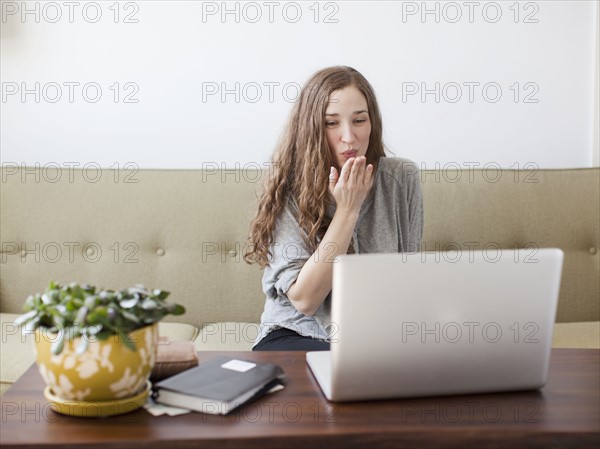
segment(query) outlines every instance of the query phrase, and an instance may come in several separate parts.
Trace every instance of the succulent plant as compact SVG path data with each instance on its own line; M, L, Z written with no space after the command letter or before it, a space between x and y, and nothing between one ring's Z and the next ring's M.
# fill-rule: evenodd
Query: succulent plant
M77 337L82 337L76 351L79 354L85 352L92 340L105 340L114 335L118 336L125 346L135 352L136 347L128 334L135 330L159 321L166 315L182 315L185 311L184 307L178 304L165 302L170 292L159 290L148 290L144 285L139 285L119 291L107 290L96 291L96 287L85 284L72 283L64 286L51 281L45 292L28 296L23 309L27 312L16 320L17 325L24 326L23 331L28 333L42 327L49 332L58 334L51 348L52 354L59 354L63 349L65 340L71 340Z

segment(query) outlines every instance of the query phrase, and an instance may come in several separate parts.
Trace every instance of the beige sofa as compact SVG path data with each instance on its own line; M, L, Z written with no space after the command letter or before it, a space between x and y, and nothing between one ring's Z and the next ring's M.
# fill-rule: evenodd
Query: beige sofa
M0 255L1 381L2 392L33 362L32 343L22 336L13 322L28 295L43 290L50 280L86 282L99 287L118 289L138 283L171 291L170 299L186 306L187 314L161 323L160 332L172 339L193 340L198 350L249 350L256 335L264 301L259 267L246 265L241 256L249 223L256 208L256 195L265 172L250 170L174 170L104 171L45 168L25 170L6 163L2 169L0 230L2 246ZM424 193L425 217L424 250L449 250L457 248L522 248L525 256L535 247L560 247L566 252L554 338L555 347L600 347L600 228L600 172L599 168L548 170L429 170L420 172Z

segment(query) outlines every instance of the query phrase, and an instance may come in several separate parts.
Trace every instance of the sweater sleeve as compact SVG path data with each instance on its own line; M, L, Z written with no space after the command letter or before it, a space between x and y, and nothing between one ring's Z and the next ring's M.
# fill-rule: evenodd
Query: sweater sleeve
M409 218L409 226L407 252L416 252L420 250L423 233L424 221L423 197L419 171L416 163L410 163L405 170L406 179L407 195Z
M281 213L277 220L273 242L270 246L271 255L269 264L265 269L263 280L263 289L268 297L275 298L282 296L286 296L289 289L296 280L303 266L311 254L304 241L300 227L288 206Z

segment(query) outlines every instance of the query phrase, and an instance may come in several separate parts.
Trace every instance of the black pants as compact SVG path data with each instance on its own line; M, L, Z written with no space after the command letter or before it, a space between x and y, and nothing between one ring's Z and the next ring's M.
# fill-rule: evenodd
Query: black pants
M299 335L299 334L289 329L281 328L272 331L259 342L253 349L253 351L321 351L330 350L330 343L325 341Z

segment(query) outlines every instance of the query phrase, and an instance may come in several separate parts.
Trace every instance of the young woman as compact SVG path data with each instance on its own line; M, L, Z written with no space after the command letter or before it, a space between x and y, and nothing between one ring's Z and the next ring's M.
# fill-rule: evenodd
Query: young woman
M423 225L423 210L420 183L416 165L405 159L386 157L382 137L382 121L373 89L367 80L355 69L344 66L324 68L313 75L303 88L294 107L285 132L274 154L271 174L266 182L256 217L252 222L245 260L264 267L263 284L266 300L260 328L253 350L328 350L332 327L330 313L333 263L336 256L348 253L360 253L417 251L421 241ZM365 307L369 307L369 298L365 298Z

